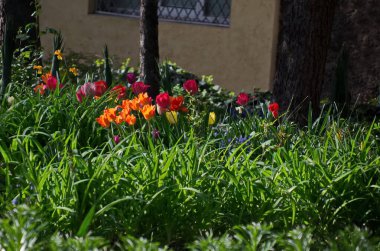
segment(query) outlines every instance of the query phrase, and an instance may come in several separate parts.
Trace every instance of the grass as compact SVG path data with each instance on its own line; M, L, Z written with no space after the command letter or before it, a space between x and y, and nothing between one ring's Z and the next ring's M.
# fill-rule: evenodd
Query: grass
M199 113L192 124L182 115L177 125L170 125L163 116L148 123L142 123L134 128L114 127L102 129L95 121L106 106L114 105L107 95L98 100L78 103L75 98L75 85L45 96L34 95L31 88L20 84L12 84L7 93L16 99L9 105L6 98L2 100L0 111L0 220L0 247L6 250L32 249L37 250L157 250L161 249L218 250L356 250L379 250L380 192L379 170L380 162L379 138L380 124L377 118L371 123L341 118L334 108L326 109L320 118L301 129L287 120L286 115L274 122L265 105L245 117L222 112L217 112L217 125L207 126L207 112ZM154 129L160 131L160 137L156 139L151 136ZM112 139L116 133L122 137L118 145Z

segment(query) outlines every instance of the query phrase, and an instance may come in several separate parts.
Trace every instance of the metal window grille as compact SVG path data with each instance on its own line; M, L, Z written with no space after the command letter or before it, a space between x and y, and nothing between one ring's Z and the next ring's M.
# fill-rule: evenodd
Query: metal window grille
M158 15L161 20L165 20L178 22L195 23L216 25L225 26L229 26L230 22L231 0L159 0ZM140 16L140 0L96 0L96 13L122 15L136 17Z

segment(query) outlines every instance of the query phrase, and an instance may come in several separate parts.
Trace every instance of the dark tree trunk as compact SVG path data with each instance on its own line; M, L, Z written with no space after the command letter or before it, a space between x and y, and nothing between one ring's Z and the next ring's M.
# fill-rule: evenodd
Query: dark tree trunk
M2 32L3 30L2 39L2 83L0 93L0 98L4 95L6 87L11 80L11 66L13 57L13 53L15 49L16 42L15 40L17 32L16 23L16 17L17 3L10 0L2 0L2 15L3 13L2 22Z
M314 118L318 116L320 111L320 102L321 90L323 82L326 61L336 4L337 0L281 0L281 13L280 34L279 38L276 71L273 91L274 99L279 103L282 110L289 109L290 114L295 115L291 118L303 126L306 122L310 102Z
M4 45L3 44L4 29L6 28L4 27L5 21L5 0L0 0L0 46Z
M0 31L2 51L2 58L3 62L2 69L2 83L0 91L0 97L4 94L6 87L11 80L11 66L14 52L17 47L21 48L26 45L34 45L35 49L40 46L40 44L37 18L32 16L36 9L36 4L35 0L0 0L0 10L1 14L0 21L1 26ZM16 37L18 29L27 25L28 24L36 24L28 32L29 39L18 44L16 42Z
M339 0L336 12L326 67L324 88L324 96L330 97L335 101L339 102L340 100L336 95L331 95L328 91L338 90L334 93L342 96L340 102L353 105L366 105L372 102L379 96L380 74L380 4L379 0ZM342 87L347 90L345 93L341 91Z
M140 75L146 84L150 85L148 92L151 97L154 98L159 94L159 86L160 80L158 62L159 64L159 57L158 34L158 13L157 15L158 1L156 0L141 0L141 7L140 11L141 15L140 24L140 63L141 71Z

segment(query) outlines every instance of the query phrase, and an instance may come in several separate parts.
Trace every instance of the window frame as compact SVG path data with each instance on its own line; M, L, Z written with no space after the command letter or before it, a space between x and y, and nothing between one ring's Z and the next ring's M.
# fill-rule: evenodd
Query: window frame
M231 7L230 8L230 14L228 18L222 16L218 17L205 15L205 5L207 0L198 0L195 9L190 11L190 13L186 11L187 8L176 7L166 6L162 6L163 0L158 0L158 17L160 21L190 24L196 24L210 26L224 27L228 28L231 24ZM104 15L126 17L135 18L139 18L140 13L136 14L136 9L132 8L125 8L124 12L115 12L98 10L98 0L89 0L93 2L93 13L98 14ZM175 14L180 14L179 16L173 15ZM223 22L227 19L227 23ZM219 22L215 22L216 19ZM232 7L232 0L231 1L231 5Z
M163 6L163 4L164 0L159 0L158 6L159 12L159 18L161 18L165 20L180 21L189 22L194 22L190 20L203 19L205 18L204 14L204 10L202 6L204 6L205 2L205 0L198 0L196 4L195 8L189 9L191 8L187 8L168 6ZM176 20L176 18L184 18L181 20ZM189 19L189 21L185 20L183 19ZM190 10L190 12L189 12L185 10ZM201 14L196 14L199 13Z

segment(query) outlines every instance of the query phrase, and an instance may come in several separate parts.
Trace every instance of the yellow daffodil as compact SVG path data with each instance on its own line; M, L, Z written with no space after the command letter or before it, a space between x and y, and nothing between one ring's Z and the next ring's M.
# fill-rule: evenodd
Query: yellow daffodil
M170 124L176 124L178 121L177 112L173 111L170 111L165 113L167 119Z
M71 72L74 76L78 76L79 74L78 73L78 69L74 67L70 67L72 68L69 68L69 72Z
M32 67L34 68L32 69L37 70L37 74L42 74L42 69L44 68L40 65L36 65Z
M210 112L209 114L208 123L209 125L213 125L216 121L216 116L215 112Z
M54 55L56 55L58 60L62 60L63 59L63 55L61 51L62 50L56 50L54 53Z

